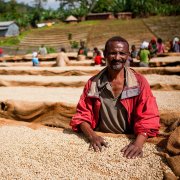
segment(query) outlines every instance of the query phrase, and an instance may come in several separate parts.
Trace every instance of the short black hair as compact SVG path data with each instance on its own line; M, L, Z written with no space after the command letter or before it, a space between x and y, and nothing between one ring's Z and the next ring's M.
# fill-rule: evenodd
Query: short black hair
M162 43L162 39L160 38L158 38L157 41L158 43Z
M115 36L113 37L108 40L107 41L105 45L104 56L106 57L108 51L108 47L110 43L116 41L121 42L125 42L128 46L129 49L129 44L127 40L120 36Z
M94 51L97 51L99 49L96 47L95 46Z
M66 52L66 50L63 46L61 49L62 52Z

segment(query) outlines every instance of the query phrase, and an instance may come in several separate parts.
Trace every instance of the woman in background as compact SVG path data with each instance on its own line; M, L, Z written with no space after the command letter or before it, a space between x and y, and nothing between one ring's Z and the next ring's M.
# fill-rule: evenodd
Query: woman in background
M38 53L37 52L33 52L32 57L32 65L35 66L39 66L39 64Z

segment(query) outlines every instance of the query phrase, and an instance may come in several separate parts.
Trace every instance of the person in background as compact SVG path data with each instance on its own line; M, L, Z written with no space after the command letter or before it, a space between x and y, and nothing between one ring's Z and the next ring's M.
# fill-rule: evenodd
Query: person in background
M98 54L96 53L100 52L100 56L103 58L104 58L103 51L99 49L96 47L92 50L94 50L93 53L93 58Z
M0 57L4 56L3 55L3 50L0 46Z
M179 39L180 38L176 37L173 39L172 50L172 52L180 52L180 48Z
M165 47L161 38L158 38L157 41L157 52L158 54L166 52L165 51Z
M97 74L89 79L85 86L77 106L76 113L70 122L73 130L77 132L83 132L89 141L90 143L90 148L94 149L94 151L102 151L102 147L107 147L107 142L99 135L94 131L98 131L106 133L129 134L135 134L135 140L134 140L120 150L124 157L129 158L133 158L142 157L143 153L143 146L148 137L153 137L157 135L159 131L159 115L156 101L152 93L149 85L146 79L139 73L125 66L126 61L130 55L129 48L129 43L124 38L117 36L111 38L106 42L104 54L107 66Z
M92 50L94 50L93 53L93 57L94 61L96 61L95 63L96 65L98 62L102 62L99 64L104 65L105 65L104 56L103 51L99 49L96 47ZM96 59L97 60L95 60L95 59ZM96 63L96 62L97 62L97 63Z
M137 58L138 52L135 45L132 45L131 48L131 58Z
M83 41L80 42L80 47L78 53L78 55L85 55L87 57L88 50L85 46L85 42Z
M43 56L47 55L47 50L45 46L44 45L40 45L42 46L39 48L38 54L43 55Z
M148 42L144 41L141 45L140 51L139 51L137 59L141 60L140 61L139 66L142 67L148 67L149 65L150 57L151 59L150 51L148 50L149 44Z
M77 60L85 60L88 54L88 50L85 46L85 42L84 41L80 41L80 47L78 51L78 55Z
M173 40L170 40L169 43L169 48L168 52L173 52Z
M54 66L64 67L62 66L67 66L70 62L68 56L67 56L65 48L61 48L61 52L59 53L58 54L56 60L56 65Z
M156 39L154 36L149 43L148 49L149 49L151 57L155 57L157 53L157 44Z
M39 64L38 53L37 52L33 52L32 57L32 65L35 66L39 66Z
M95 56L94 59L95 65L101 65L102 63L102 59L101 52L99 51L97 51Z

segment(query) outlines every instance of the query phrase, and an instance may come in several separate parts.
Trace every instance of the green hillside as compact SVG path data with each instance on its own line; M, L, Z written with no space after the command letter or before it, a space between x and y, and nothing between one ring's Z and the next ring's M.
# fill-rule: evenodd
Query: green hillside
M118 35L125 37L129 41L130 45L134 44L139 48L141 41L145 40L149 41L153 36L160 37L166 42L167 42L175 36L180 36L180 16L176 16L160 17L154 16L156 17L152 17L143 19L121 20L113 20L91 21L87 21L81 22L77 24L68 24L60 23L50 27L41 28L32 30L25 35L21 40L19 46L20 49L34 49L38 47L42 44L48 47L52 47L58 50L60 47L64 47L68 49L72 49L71 48L70 40L72 42L79 43L81 39L86 41L88 48L92 49L92 48L96 46L102 48L103 48L105 43L107 39L113 36ZM71 36L71 40L67 39Z

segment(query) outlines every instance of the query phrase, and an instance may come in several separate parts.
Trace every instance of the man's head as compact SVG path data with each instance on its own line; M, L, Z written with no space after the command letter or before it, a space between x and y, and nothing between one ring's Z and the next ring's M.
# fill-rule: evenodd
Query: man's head
M80 40L82 41L80 41L80 46L84 48L85 46L85 41Z
M158 38L157 41L160 45L162 43L162 39L160 38Z
M116 36L111 38L106 42L105 47L104 56L107 62L107 66L112 70L119 71L124 68L126 61L128 58L130 54L129 51L129 43L123 38L119 36Z
M98 50L97 46L96 48L95 46L94 51L97 52Z
M33 52L32 54L33 58L35 58L39 55L38 54L37 52Z
M136 46L134 45L132 45L131 48L132 51L136 50Z
M61 52L66 52L66 49L62 47L61 50Z

